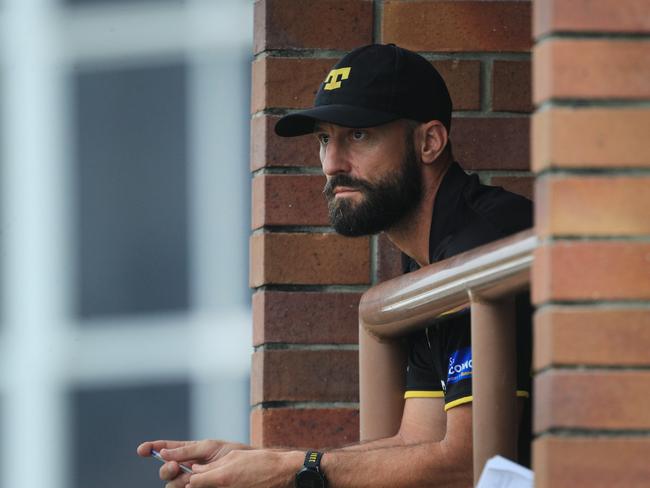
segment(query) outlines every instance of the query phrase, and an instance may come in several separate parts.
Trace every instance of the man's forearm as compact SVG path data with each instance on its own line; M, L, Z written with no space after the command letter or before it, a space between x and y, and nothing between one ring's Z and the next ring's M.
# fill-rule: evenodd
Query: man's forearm
M323 456L322 467L331 488L393 488L397 486L401 488L432 486L450 488L466 488L472 486L472 466L471 447L462 449L452 449L445 441L424 443L415 445L368 449L361 451L351 449L330 451ZM369 443L359 447L373 444Z
M395 434L397 435L391 437L378 439L371 441L363 442L351 445L336 449L335 451L363 451L391 447L402 446L406 444L400 434Z

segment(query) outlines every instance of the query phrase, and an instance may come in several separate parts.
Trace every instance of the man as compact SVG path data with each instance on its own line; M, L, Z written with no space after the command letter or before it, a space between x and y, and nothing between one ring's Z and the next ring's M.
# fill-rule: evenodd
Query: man
M320 158L327 181L325 189L331 223L336 231L349 237L384 232L403 253L406 272L530 227L531 223L531 202L500 189L481 185L476 176L467 176L453 159L450 141L452 103L443 80L427 60L416 54L393 45L369 45L350 52L337 63L319 89L314 108L283 117L275 127L281 137L314 134L320 146ZM467 309L433 322L429 328L408 338L409 355L403 418L398 432L392 437L328 452L256 449L217 441L184 442L162 441L143 443L138 449L139 455L148 456L152 448L160 450L167 462L160 470L161 479L170 480L168 487L325 487L472 487L471 352ZM528 395L529 365L529 337L521 333L519 352L519 397ZM194 475L179 473L178 462L191 463ZM524 299L518 308L521 321L530 320Z

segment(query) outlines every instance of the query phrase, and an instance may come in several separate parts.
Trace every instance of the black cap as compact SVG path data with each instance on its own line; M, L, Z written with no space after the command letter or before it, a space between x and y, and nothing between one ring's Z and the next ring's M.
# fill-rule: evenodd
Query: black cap
M373 44L356 49L345 56L334 66L318 90L313 108L285 116L276 123L275 131L278 135L288 137L312 133L317 120L347 127L361 128L372 127L403 118L424 122L437 119L450 131L452 104L445 82L431 63L418 54L391 44L385 45Z

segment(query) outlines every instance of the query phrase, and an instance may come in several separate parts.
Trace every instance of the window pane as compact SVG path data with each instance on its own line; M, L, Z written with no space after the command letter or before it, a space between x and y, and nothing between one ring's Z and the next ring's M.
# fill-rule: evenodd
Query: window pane
M77 310L82 317L186 309L188 305L188 235L186 109L186 74L183 65L80 72L75 78L77 197L78 230L77 234L78 250L76 254L78 275Z
M2 189L5 184L4 182L5 170L3 158L4 152L4 143L5 137L3 123L4 117L0 117L0 232L4 229L6 229L3 221L5 212L5 200L2 194ZM4 236L0 235L0 334L4 328L5 314L5 285L4 281L5 275L5 263ZM0 69L0 115L3 111L4 93L4 88L3 84L4 80L2 71ZM2 6L0 1L0 11Z
M103 5L117 5L140 4L181 4L185 0L61 0L64 4L72 6L105 4Z
M141 441L161 438L176 439L185 439L189 437L189 386L184 384L123 388L80 390L72 393L71 418L73 422L72 453L71 470L74 488L106 488L123 487L160 488L162 484L158 477L159 462L154 459L142 459L135 454L136 447Z

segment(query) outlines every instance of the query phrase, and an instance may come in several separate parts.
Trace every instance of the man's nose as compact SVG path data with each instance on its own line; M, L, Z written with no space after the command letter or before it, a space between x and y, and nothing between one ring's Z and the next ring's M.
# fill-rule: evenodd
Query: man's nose
M332 176L343 173L348 173L350 170L350 164L348 154L344 147L332 141L325 147L321 151L321 162L323 171L326 176Z

